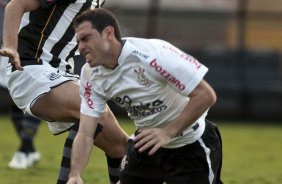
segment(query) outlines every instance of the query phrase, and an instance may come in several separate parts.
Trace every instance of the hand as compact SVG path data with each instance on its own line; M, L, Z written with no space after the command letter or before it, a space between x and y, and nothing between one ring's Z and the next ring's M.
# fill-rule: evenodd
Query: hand
M166 132L166 129L160 128L149 128L151 129L146 129L140 130L140 132L135 138L135 148L138 149L139 152L142 152L149 148L150 148L149 155L153 155L161 146L168 144L171 140L172 138L170 137L168 132Z
M79 176L73 176L71 177L70 177L67 183L68 184L83 184L82 178Z
M4 48L0 50L0 55L2 56L9 57L9 58L11 62L15 67L18 70L23 70L23 68L20 63L20 60L18 52L16 50L7 48Z

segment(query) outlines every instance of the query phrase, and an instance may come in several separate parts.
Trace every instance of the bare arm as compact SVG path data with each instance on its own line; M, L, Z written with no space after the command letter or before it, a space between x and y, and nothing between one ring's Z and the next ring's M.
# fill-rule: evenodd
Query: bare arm
M1 56L6 56L10 58L13 64L15 64L16 68L22 70L20 63L19 55L17 51L18 43L18 32L20 24L22 18L24 13L30 11L37 9L40 5L38 0L13 0L9 2L5 8L5 12L3 30L3 48L0 52Z
M83 183L81 177L81 175L88 162L93 145L93 140L94 134L96 130L97 124L97 118L81 114L80 119L80 123L79 130L74 140L72 149L71 162L71 169L69 177L69 180L67 184L76 184Z
M155 153L160 147L170 142L171 139L175 137L181 133L190 126L210 107L216 102L216 95L214 91L210 85L206 81L202 80L199 85L195 88L193 92L189 95L190 99L183 111L173 122L163 129L157 128L148 129L144 130L136 136L136 142L135 147L139 149L140 153L148 148L153 146L149 153L151 155Z
M202 80L195 90L189 95L190 99L183 111L178 118L174 119L176 120L170 124L165 128L171 137L174 137L181 133L187 128L193 124L204 112L216 102L216 95L214 91L211 87L206 81Z

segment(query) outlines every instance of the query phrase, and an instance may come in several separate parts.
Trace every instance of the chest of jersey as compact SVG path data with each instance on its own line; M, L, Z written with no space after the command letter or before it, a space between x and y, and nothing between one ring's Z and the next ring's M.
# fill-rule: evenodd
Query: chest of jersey
M181 95L177 95L167 84L163 82L158 80L152 76L147 65L145 65L137 60L131 60L131 62L123 64L122 67L118 67L112 72L110 72L105 75L103 75L103 79L99 77L95 81L97 86L100 86L100 90L104 90L99 94L104 94L105 98L109 99L113 101L118 105L126 110L132 118L142 118L161 113L172 107L177 100L175 99L180 99Z

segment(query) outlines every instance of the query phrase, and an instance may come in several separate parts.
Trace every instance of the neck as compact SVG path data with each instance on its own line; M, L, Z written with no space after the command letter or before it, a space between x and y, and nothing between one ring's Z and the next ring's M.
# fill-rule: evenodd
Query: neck
M112 51L111 54L112 52L111 56L108 57L112 59L110 59L108 67L105 68L113 69L113 70L119 65L118 60L122 50L122 44L119 42L115 42L117 43L113 43Z

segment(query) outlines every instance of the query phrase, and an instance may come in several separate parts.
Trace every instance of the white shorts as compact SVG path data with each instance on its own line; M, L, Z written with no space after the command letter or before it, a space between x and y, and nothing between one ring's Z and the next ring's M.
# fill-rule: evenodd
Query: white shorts
M22 71L17 70L7 74L8 80L7 86L11 96L16 105L22 110L26 113L35 116L31 112L31 107L38 98L44 94L48 92L53 88L68 81L74 81L78 82L79 80L78 75L71 75L52 67L49 63L43 61L43 65L30 65L24 66L24 70ZM65 131L71 127L74 123L50 122L48 124L50 130L53 134L57 134L61 132ZM11 67L9 70L11 71Z
M7 88L7 71L8 61L8 57L6 57L0 56L0 86L5 87L3 88Z

